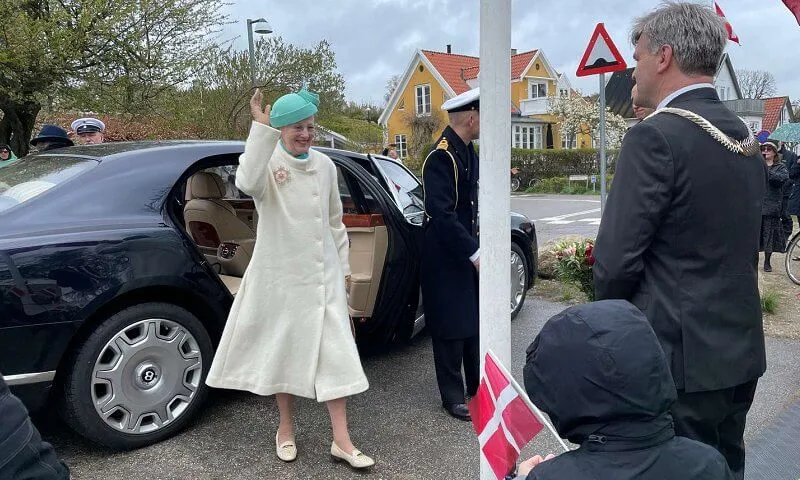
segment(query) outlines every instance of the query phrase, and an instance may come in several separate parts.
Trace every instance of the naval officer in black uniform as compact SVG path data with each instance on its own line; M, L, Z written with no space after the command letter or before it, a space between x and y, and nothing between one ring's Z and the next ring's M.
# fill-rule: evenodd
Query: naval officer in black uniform
M466 380L466 393L471 396L476 393L479 382L479 344L478 279L479 260L478 225L478 157L471 142L479 138L479 90L474 88L443 103L442 109L448 112L449 126L445 129L426 159L422 169L425 205L425 229L421 265L421 286L426 320L432 339L437 381L444 407L451 416L468 421L471 417L465 403L465 383L461 373L462 363Z

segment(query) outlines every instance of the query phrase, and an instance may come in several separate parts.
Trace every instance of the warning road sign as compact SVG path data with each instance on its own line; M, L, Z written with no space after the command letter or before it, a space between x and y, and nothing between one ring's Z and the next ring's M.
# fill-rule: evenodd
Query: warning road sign
M576 75L580 77L598 74L626 70L627 66L624 60L608 34L603 23L598 23L591 38L588 46L579 65Z

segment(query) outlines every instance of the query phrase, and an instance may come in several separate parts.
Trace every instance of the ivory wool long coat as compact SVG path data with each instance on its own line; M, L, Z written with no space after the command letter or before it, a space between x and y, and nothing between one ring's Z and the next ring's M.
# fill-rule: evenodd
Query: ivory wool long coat
M284 393L315 399L321 402L353 395L365 391L368 385L351 330L344 279L349 273L347 232L342 222L342 207L339 195L336 167L327 155L311 150L307 159L298 159L287 153L279 143L280 134L277 130L253 121L236 176L236 184L239 189L253 197L259 216L253 257L243 277L206 382L211 387L249 391L261 395Z

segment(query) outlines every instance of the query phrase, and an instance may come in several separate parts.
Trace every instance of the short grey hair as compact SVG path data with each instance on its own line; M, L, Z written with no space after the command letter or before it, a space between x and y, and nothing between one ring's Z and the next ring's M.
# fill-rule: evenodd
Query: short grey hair
M649 41L648 50L653 54L657 53L662 46L667 45L672 46L674 58L680 70L685 74L691 76L705 75L715 76L728 38L727 30L722 19L709 7L694 3L669 1L650 13L635 20L631 31L631 41L635 46L644 34Z

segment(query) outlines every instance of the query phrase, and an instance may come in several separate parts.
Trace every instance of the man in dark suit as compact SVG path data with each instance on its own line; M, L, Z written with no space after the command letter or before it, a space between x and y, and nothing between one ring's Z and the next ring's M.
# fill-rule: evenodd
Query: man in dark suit
M479 336L478 285L479 247L477 233L477 213L478 157L471 142L479 137L479 91L475 88L445 102L442 109L448 112L449 124L426 159L422 169L425 207L424 238L421 259L421 285L426 324L431 334L437 380L443 406L450 415L463 420L471 419L465 403L465 381L461 372L463 364L467 395L476 394L479 382Z
M766 369L765 347L757 279L757 269L762 203L766 187L766 172L757 144L747 126L720 102L712 82L727 39L726 27L710 8L693 3L669 3L635 22L632 37L635 48L637 95L635 104L658 109L671 106L672 111L662 111L631 128L624 139L611 192L603 216L596 244L594 270L596 299L626 299L642 310L652 325L665 352L679 395L671 410L677 434L712 445L724 455L735 477L743 479L745 458L743 438L746 416L754 397L757 381Z

